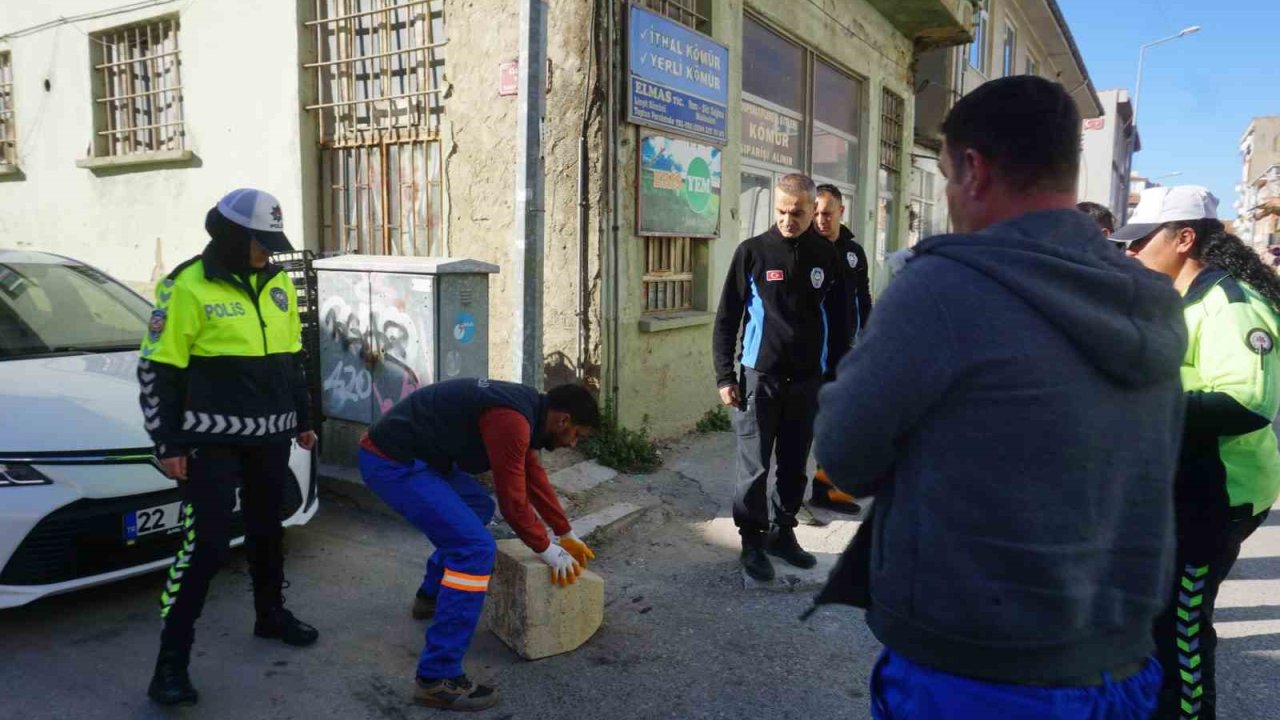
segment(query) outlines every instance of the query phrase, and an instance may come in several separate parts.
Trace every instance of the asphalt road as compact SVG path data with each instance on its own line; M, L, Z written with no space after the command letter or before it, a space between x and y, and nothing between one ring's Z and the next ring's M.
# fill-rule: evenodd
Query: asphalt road
M410 703L412 671L422 642L423 624L410 619L408 609L428 549L424 540L405 524L328 500L317 519L289 533L289 606L323 632L315 648L296 649L252 637L251 594L241 552L215 582L200 625L192 672L202 700L195 708L162 711L144 697L160 630L157 609L160 574L0 611L0 719L183 718L320 720L327 718L390 720L444 716ZM866 678L879 648L854 610L822 612L805 624L796 619L809 604L808 594L743 590L733 551L710 527L723 523L732 440L724 435L707 437L681 449L680 471L615 481L605 492L622 497L651 496L663 499L663 509L602 547L593 568L606 577L606 620L598 634L575 653L531 663L519 659L486 631L479 634L467 664L473 677L498 683L504 703L477 718L867 718ZM1248 543L1233 579L1223 588L1219 612L1221 717L1243 720L1280 716L1280 534L1279 513Z

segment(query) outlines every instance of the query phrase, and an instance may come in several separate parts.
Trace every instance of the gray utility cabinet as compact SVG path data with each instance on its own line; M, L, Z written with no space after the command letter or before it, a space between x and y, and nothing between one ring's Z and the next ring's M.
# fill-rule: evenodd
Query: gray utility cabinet
M489 321L488 276L499 271L497 265L466 259L352 255L315 260L319 301L319 339L323 414L327 417L367 424L376 421L397 402L420 387L445 379L488 376Z

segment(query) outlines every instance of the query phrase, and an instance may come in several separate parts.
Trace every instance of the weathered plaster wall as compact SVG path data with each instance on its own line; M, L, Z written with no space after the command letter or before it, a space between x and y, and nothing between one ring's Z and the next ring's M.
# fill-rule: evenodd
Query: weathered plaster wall
M444 7L449 36L446 72L450 88L446 101L444 147L448 216L447 245L450 256L475 258L498 264L503 272L491 279L490 375L496 378L515 379L511 318L519 313L518 299L511 292L519 97L498 95L499 66L518 57L519 48L519 3L514 0L448 0ZM591 4L582 0L548 0L548 24L550 76L543 141L545 173L544 362L548 384L572 380L578 366L578 282L577 193L578 140L586 82ZM599 292L597 209L594 201L590 215L589 284L594 294ZM598 373L598 303L592 303L588 374ZM597 113L590 132L592 158L599 152L599 122ZM599 194L598 164L592 160L592 198Z

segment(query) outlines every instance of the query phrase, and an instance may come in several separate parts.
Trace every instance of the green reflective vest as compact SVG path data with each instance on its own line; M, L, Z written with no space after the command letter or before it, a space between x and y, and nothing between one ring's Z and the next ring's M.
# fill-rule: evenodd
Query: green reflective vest
M1188 397L1187 420L1189 433L1202 432L1216 435L1216 451L1225 475L1227 497L1230 508L1251 507L1251 515L1268 510L1280 494L1280 452L1272 423L1280 410L1280 357L1275 346L1280 323L1273 308L1256 290L1221 270L1210 267L1200 273L1186 295L1184 312L1189 332L1189 344L1181 371L1183 385Z

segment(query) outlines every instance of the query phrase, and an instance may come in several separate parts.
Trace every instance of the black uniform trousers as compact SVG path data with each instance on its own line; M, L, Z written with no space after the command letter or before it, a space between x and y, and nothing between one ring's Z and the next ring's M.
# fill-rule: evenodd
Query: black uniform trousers
M1268 510L1251 517L1205 522L1197 522L1178 517L1180 526L1171 603L1154 624L1157 657L1163 669L1163 681L1155 720L1216 720L1215 650L1217 638L1213 623L1217 593L1239 555L1242 544L1266 519Z
M821 377L817 375L799 381L761 373L749 368L743 368L740 406L733 411L733 424L737 438L737 467L738 479L733 508L734 523L744 537L769 531L771 504L774 524L783 528L794 528L807 483L806 465L812 442ZM771 493L769 486L769 468L776 454L775 482Z
M288 439L259 446L201 446L193 449L188 460L188 479L180 483L183 543L169 571L161 600L162 648L189 649L194 639L194 623L200 617L212 578L229 556L236 488L240 485L245 534L245 548L253 582L255 607L260 615L280 605L283 582L283 530L281 522L284 483L289 481L288 462L292 443Z

